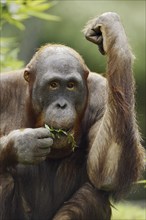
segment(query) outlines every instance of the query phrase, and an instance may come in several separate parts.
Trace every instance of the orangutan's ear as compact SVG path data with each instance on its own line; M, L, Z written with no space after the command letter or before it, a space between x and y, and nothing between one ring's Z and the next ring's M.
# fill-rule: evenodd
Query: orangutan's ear
M24 79L28 82L30 82L30 71L27 67L24 72Z

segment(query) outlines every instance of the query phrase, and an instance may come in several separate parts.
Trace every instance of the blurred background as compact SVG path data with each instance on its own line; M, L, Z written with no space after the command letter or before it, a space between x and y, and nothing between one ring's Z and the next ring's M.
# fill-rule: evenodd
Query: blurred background
M146 57L145 30L145 12L146 8L145 1L139 0L112 1L84 0L79 1L75 0L70 1L68 0L53 1L41 0L14 0L9 1L5 0L1 0L2 18L2 57L2 61L1 70L5 71L9 70L16 69L27 64L37 49L41 46L47 43L60 43L71 47L78 51L83 57L90 70L100 73L105 72L106 66L106 58L99 53L97 47L86 40L83 35L82 31L87 21L104 12L111 11L117 12L120 16L129 40L131 46L136 57L134 65L134 73L136 81L136 100L137 118L143 140L143 145L146 146L146 100L145 96L146 92L146 75L145 71L146 67L145 63ZM131 194L127 195L129 200L144 200L146 195L143 184L139 184L136 188L136 193L134 189ZM133 220L139 220L146 219L146 214L144 208L140 216L133 215L133 217L124 217L124 214L117 217L116 214L113 218L118 220L122 219ZM123 211L123 206L119 206ZM136 209L134 208L132 214ZM142 202L142 207L144 203ZM124 208L124 213L126 212Z

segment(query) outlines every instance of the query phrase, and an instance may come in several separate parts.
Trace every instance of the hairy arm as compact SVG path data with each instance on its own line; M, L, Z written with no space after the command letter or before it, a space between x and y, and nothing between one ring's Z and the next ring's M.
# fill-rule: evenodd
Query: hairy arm
M63 208L62 206L54 217L53 220L75 220L73 219L79 220L100 219L105 220L109 220L111 215L110 203L106 194L101 191L96 190L91 184L87 183L86 183L74 194L73 194L72 198L64 203Z
M108 97L104 114L102 120L96 122L91 129L89 135L93 134L90 149L88 156L87 165L88 174L91 181L97 188L106 188L113 191L113 193L117 195L128 189L132 182L137 180L143 165L143 150L140 143L140 137L137 126L134 109L135 105L134 94L135 89L134 86L134 81L132 72L133 56L128 44L126 35L118 15L115 13L108 12L103 14L97 18L88 23L84 31L86 38L90 41L98 45L99 49L102 54L106 54L107 58L107 79L108 83L107 87L108 91Z

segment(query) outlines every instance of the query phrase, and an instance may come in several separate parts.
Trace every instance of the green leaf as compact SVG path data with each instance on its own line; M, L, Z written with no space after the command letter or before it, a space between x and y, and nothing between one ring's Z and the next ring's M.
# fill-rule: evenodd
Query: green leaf
M35 4L31 4L27 6L30 7L30 8L35 10L36 11L43 11L48 10L51 6L50 5L46 3L47 4L41 4L43 5L39 4L38 5L38 1L33 2L35 3ZM36 3L37 3L37 4L36 4Z
M14 14L12 17L13 19L21 21L28 19L30 17L26 14Z
M23 30L25 29L25 26L20 22L13 18L14 17L9 15L11 14L5 13L2 17L2 19L8 22L8 23L13 25L17 27L18 29Z
M139 180L141 181L137 181L137 184L146 184L146 180Z
M50 127L46 124L45 125L45 129L46 127L49 131L50 129Z
M28 11L28 13L31 17L32 16L45 20L58 21L60 21L60 18L57 16L52 15L39 12L32 11Z

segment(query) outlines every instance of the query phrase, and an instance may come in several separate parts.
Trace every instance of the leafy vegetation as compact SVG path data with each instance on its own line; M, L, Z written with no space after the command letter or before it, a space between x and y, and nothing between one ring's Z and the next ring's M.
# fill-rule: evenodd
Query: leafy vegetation
M14 26L21 31L25 30L25 28L24 21L32 17L38 17L36 18L52 21L58 21L59 17L52 15L47 13L46 10L50 9L54 4L53 2L46 0L37 1L29 0L17 0L9 1L3 0L0 2L1 20L0 29L2 33L4 27L8 25L10 26ZM18 60L19 46L18 41L17 43L17 38L12 36L13 37L2 37L0 38L1 46L1 70L4 71L8 71L12 69L18 69L22 67L24 63L20 60Z
M71 144L72 151L74 151L77 146L74 138L73 134L72 134L61 129L55 129L51 127L51 128L47 125L45 123L45 128L46 128L51 132L52 138L56 139L54 138L56 138L60 139L61 135L65 135L67 138L68 145L69 144Z

